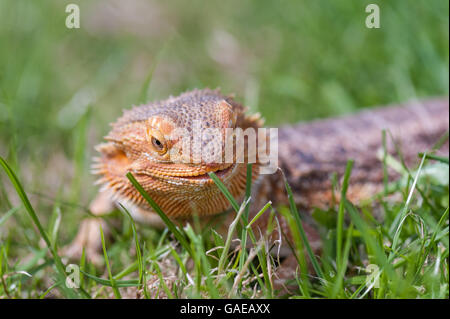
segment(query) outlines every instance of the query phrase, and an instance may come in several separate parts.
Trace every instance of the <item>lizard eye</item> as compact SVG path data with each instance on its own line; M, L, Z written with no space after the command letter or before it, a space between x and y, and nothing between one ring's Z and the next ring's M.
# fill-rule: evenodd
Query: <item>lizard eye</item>
M162 156L166 154L169 148L169 144L165 137L164 132L171 132L171 126L169 126L162 120L156 117L149 118L145 127L145 137L149 147L155 152Z
M154 147L158 149L162 149L163 148L163 144L157 139L154 137L152 137L152 143Z
M160 153L164 153L166 148L164 144L158 139L154 137L152 137L151 140L151 142L156 151Z

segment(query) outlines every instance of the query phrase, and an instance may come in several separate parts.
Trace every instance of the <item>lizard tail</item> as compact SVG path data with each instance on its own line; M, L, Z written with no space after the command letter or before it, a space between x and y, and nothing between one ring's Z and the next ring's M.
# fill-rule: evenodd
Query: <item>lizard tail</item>
M425 152L448 156L449 104L448 98L441 98L406 103L399 106L389 106L360 112L354 115L287 126L279 129L279 157L280 165L297 197L297 202L303 206L328 206L331 196L331 173L337 173L339 178L344 174L347 161L352 158L354 162L350 183L351 187L348 193L350 199L357 202L372 195L381 190L384 176L383 169L383 157L384 151L402 161L407 166L419 164L418 153ZM388 174L390 182L399 174L389 167ZM386 131L384 144L382 130Z

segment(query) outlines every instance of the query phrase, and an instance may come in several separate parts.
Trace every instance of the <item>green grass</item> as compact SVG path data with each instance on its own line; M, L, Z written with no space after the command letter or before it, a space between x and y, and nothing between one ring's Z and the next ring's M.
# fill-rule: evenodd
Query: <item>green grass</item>
M448 233L448 185L436 183L436 176L424 172L425 168L433 168L437 165L441 165L439 173L448 172L448 164L436 162L423 166L428 157L421 155L422 159L412 181L409 171L404 177L404 182L390 185L388 193L379 194L372 199L375 206L367 204L357 208L345 198L352 166L350 161L340 187L343 198L338 206L324 213L334 220L335 227L330 227L329 220L321 226L324 250L321 256L314 255L303 229L302 221L295 205L291 202L289 213L293 220L291 232L299 234L300 240L294 240L293 254L298 256L299 265L306 264L306 257L314 270L297 274L294 285L289 285L290 293L274 289L269 273L278 266L275 262L276 256L266 255L273 248L266 234L259 241L248 226L248 220L241 218L250 201L246 199L240 206L212 172L211 176L235 209L236 216L229 228L227 239L223 238L211 228L195 230L191 225L181 228L170 221L129 173L129 178L148 202L163 218L173 239L166 232L152 241L145 237L140 238L135 225L128 212L124 209L123 220L128 229L124 228L111 247L107 247L102 231L102 246L109 280L102 278L86 270L81 270L85 277L80 289L68 289L63 279L67 276L56 245L57 237L51 242L21 185L5 161L0 158L2 166L8 175L37 229L38 237L45 240L46 246L34 252L34 263L26 268L21 263L9 265L9 247L12 243L8 241L2 246L1 263L2 287L0 291L7 298L33 297L46 296L51 289L57 289L56 296L71 298L113 297L122 298L121 290L125 291L125 297L138 296L145 298L250 298L257 297L312 298L448 298ZM239 263L244 250L230 250L230 244L240 222L244 222L242 228L247 230L251 243L245 263ZM42 266L38 261L42 258L47 261L44 265L46 270L32 289L21 290L31 279L23 276L37 276ZM125 247L135 247L134 254L124 256L119 252ZM383 207L384 220L380 222L375 219L380 214L371 207ZM388 194L403 194L403 200L392 201L387 199ZM286 191L292 200L292 191L286 182ZM48 288L47 277L55 278ZM270 202L261 209L266 214ZM86 269L86 260L79 263ZM91 271L96 271L95 266L89 265ZM317 219L318 224L324 220Z
M123 109L142 102L167 97L195 87L221 87L225 93L232 93L253 111L260 111L270 126L352 112L363 107L407 101L412 98L448 95L448 1L379 1L381 12L381 30L369 30L364 27L365 6L372 1L338 1L224 2L176 1L167 3L152 1L141 10L152 24L136 29L134 22L143 19L116 19L117 28L100 23L111 13L106 7L97 7L90 1L71 1L81 6L82 26L79 31L64 28L64 2L49 0L40 1L2 0L0 4L0 154L6 174L0 173L0 298L87 297L198 297L277 297L269 277L276 256L267 255L265 246L247 229L249 203L243 205L228 197L235 213L242 212L233 234L251 247L238 252L212 229L199 229L195 224L185 229L174 226L163 232L135 225L125 210L114 212L104 220L113 226L113 219L121 219L121 226L112 227L113 241L105 241L105 265L97 268L85 259L80 260L82 289L65 289L65 260L59 257L60 248L74 237L81 218L88 216L87 205L97 192L88 169L94 148ZM313 213L323 239L323 253L313 257L302 233L302 223L292 206L277 210L292 221L293 232L297 234L291 248L302 266L312 262L314 270L307 274L301 273L293 283L292 298L448 298L448 158L428 153L417 156L417 170L410 171L392 157L383 157L383 164L398 170L402 176L399 182L385 180L385 191L356 207L345 200L326 211L316 209ZM366 269L371 263L381 270L378 288L368 286ZM272 216L274 226L276 216L269 202L260 212ZM339 186L335 180L335 191L345 197L346 182ZM94 11L98 17L96 25L90 16Z

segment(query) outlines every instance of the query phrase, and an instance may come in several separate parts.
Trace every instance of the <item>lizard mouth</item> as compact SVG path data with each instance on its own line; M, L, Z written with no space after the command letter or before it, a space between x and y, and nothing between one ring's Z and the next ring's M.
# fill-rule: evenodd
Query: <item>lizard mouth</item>
M209 175L210 172L212 172L217 176L222 179L228 176L233 170L236 166L235 162L234 164L231 164L227 167L222 169L214 170L207 172L206 173L194 176L180 176L179 179L191 181L205 182L209 181L213 182Z

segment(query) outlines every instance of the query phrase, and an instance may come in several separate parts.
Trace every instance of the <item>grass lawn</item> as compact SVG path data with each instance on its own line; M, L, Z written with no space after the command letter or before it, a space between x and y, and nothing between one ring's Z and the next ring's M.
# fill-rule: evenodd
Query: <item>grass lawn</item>
M57 0L31 1L2 0L0 4L0 250L0 298L42 298L46 297L81 298L139 297L198 298L278 298L268 276L277 258L267 254L267 244L255 241L246 252L235 251L227 238L222 238L211 229L200 230L195 226L179 229L172 225L163 232L133 224L126 211L114 211L105 220L121 219L121 225L113 228L113 241L104 241L105 265L95 266L82 258L78 264L81 268L81 290L66 287L66 261L60 258L59 249L74 237L81 219L88 216L87 205L97 192L89 171L93 148L109 130L108 124L122 114L122 109L197 87L221 87L224 93L236 92L236 99L263 115L270 126L350 113L362 108L434 96L448 96L449 34L448 1L378 1L381 12L381 29L367 29L364 24L368 1L226 1L177 1L166 2L133 0L125 7L121 1L71 1L81 6L81 29L65 28L65 3ZM314 272L298 275L285 298L449 298L449 218L448 157L432 158L418 156L415 167L403 167L399 157L389 157L385 165L398 170L402 177L399 181L387 181L383 192L356 206L346 200L327 211L315 210L313 214L323 240L323 250L320 256L310 255L300 237L292 248L301 264L313 263ZM292 218L294 230L302 237L302 225L293 207L286 207L284 213ZM236 211L245 211L245 204L229 199ZM345 181L334 190L346 193ZM272 213L270 207L263 214Z

